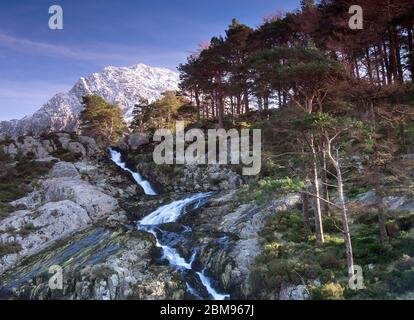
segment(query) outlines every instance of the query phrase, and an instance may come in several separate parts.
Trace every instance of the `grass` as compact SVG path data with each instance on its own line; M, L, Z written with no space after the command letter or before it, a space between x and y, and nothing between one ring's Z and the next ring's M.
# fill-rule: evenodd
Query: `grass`
M389 242L385 244L379 243L379 230L377 225L376 214L371 211L358 213L358 218L351 222L351 233L355 264L360 265L363 270L365 289L361 290L352 290L348 288L346 258L342 234L334 227L341 224L334 217L330 227L325 218L325 243L317 246L314 235L304 235L301 211L292 211L277 214L271 217L260 235L262 250L255 262L249 279L253 296L263 298L274 298L276 293L285 285L297 285L306 283L313 299L394 299L410 292L414 287L414 239L410 233L414 227L413 213L407 212L392 212L387 215L397 227L397 231L389 238ZM316 279L321 283L317 286L313 284Z

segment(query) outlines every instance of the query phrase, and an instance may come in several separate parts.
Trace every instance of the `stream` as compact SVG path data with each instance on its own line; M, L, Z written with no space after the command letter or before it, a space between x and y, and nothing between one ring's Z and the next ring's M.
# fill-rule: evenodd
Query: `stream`
M192 256L187 259L179 254L176 248L179 244L185 243L187 233L191 232L191 227L180 225L180 231L168 231L162 228L162 224L172 223L176 223L181 216L191 211L197 210L206 204L208 200L213 194L212 192L206 192L204 193L197 193L162 206L157 209L137 222L137 228L145 231L153 235L156 240L156 246L162 251L162 258L168 261L169 265L181 272L181 274L186 284L188 293L198 299L204 299L223 300L231 298L228 294L220 294L212 285L212 281L206 274L206 270L193 270L193 263L200 249L201 248L192 248ZM157 192L152 188L151 183L144 179L140 174L129 169L123 161L121 153L113 149L109 149L111 159L116 165L130 174L137 184L141 186L147 195L157 195Z

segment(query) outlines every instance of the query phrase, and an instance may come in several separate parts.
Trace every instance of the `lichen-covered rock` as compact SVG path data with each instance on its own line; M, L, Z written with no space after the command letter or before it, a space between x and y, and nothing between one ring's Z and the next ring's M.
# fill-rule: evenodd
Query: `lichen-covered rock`
M41 137L24 136L14 140L3 141L2 145L0 146L4 152L13 158L20 154L23 156L32 158L38 160L53 158L57 158L61 155L66 153L72 155L73 158L81 159L94 158L98 157L102 152L92 137L71 135L67 133L56 133L49 136Z
M0 273L4 272L15 263L22 258L33 254L37 252L58 239L63 238L75 232L80 231L92 222L86 210L79 205L69 200L55 202L50 202L32 211L25 210L17 211L11 214L6 218L0 221L0 242L15 241L19 243L22 249L18 255L18 259L14 259L11 263L0 263Z

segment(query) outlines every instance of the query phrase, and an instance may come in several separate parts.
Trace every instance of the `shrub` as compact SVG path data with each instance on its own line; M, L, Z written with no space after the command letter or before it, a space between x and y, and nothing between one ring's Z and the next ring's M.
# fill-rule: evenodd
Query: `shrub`
M0 257L11 254L14 254L20 252L22 248L21 249L21 245L18 242L14 241L10 241L12 242L0 242Z
M321 254L319 258L320 263L323 268L335 269L339 269L343 266L342 265L341 261L337 259L336 253L332 251L328 251Z
M18 232L20 236L24 237L28 235L36 229L34 225L32 223L28 223L24 225Z
M324 285L320 287L312 287L310 291L311 293L312 298L318 300L340 300L344 299L344 289L339 283L331 282L329 283Z

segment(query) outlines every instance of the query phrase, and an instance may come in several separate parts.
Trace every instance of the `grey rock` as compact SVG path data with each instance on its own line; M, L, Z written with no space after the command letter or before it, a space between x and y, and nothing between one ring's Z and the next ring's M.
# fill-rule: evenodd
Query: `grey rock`
M279 300L308 300L310 299L310 295L306 285L298 285L296 286L291 286L283 287L279 293Z
M6 218L0 221L0 242L16 241L21 245L22 249L17 256L10 260L5 260L0 263L0 274L8 269L18 261L27 256L33 255L52 243L82 229L91 224L92 220L89 217L87 211L77 204L68 200L56 202L50 202L32 211L23 210L12 213ZM19 233L20 230L24 230L25 234ZM29 230L27 226L31 226Z
M82 157L80 158L85 158L87 154L85 147L80 143L78 142L69 142L67 148L67 150L73 154L74 155Z
M48 175L49 177L54 178L80 178L79 172L78 171L74 164L67 162L57 162L50 171Z
M149 135L146 133L132 133L134 134L130 134L127 139L127 142L129 146L132 150L136 150L139 147L145 144L148 144L149 142Z

